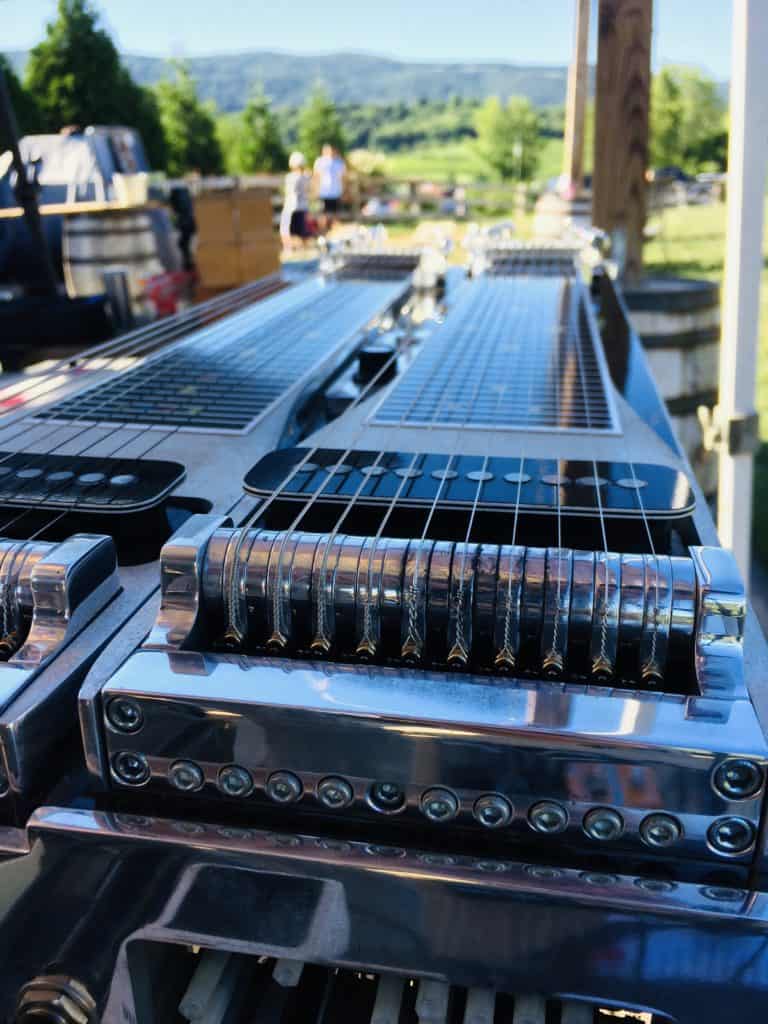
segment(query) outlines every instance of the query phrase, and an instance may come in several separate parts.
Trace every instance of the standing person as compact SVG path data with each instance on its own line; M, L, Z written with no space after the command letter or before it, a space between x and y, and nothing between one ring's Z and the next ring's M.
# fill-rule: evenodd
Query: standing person
M308 235L306 219L309 206L309 190L311 178L306 169L306 162L302 152L294 151L289 158L289 172L286 176L284 188L284 203L280 221L280 234L285 249L293 248L295 240L303 246Z
M323 215L322 228L325 233L331 228L335 219L343 192L346 165L339 152L335 147L329 144L324 144L320 155L316 160L314 166L314 174L317 181L317 192L323 206Z

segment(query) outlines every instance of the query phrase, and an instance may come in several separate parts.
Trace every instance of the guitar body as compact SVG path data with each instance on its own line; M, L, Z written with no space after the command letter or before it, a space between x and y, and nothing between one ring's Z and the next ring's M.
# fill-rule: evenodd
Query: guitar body
M473 274L450 270L439 293L423 294L428 262L407 251L343 252L329 272L251 294L84 360L7 404L0 426L0 584L7 692L0 723L7 783L1 795L0 882L7 970L0 982L0 1008L11 1021L165 1021L587 1022L604 1006L680 1022L753 1019L768 1002L765 899L766 651L731 556L719 546L708 510L674 436L613 282L600 273L586 283L573 250L498 244L487 248Z

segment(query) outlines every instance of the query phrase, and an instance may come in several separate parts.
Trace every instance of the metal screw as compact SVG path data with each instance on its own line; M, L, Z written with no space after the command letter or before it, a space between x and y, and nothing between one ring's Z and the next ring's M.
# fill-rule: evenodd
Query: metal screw
M586 814L583 820L583 829L590 838L600 841L607 841L614 840L620 837L624 829L623 817L616 810L609 808L595 808Z
M566 830L568 823L568 814L566 809L561 805L553 801L541 801L530 808L528 816L529 823L534 830L546 834L557 834Z
M401 810L405 805L405 792L397 783L384 781L375 783L371 787L368 797L369 804L377 811L384 813L394 813Z
M113 774L120 783L136 786L144 785L150 778L150 768L147 758L142 754L129 751L122 751L113 756L112 763Z
M125 733L134 733L141 729L144 722L143 712L138 703L133 700L122 697L118 697L111 700L107 706L106 715L108 722L115 730Z
M682 827L679 821L670 815L662 813L654 813L644 818L640 825L640 832L641 838L647 845L658 848L667 847L677 842L682 837Z
M618 876L612 874L596 872L584 872L579 876L586 884L595 886L606 887L616 884L619 880Z
M317 787L317 797L324 806L330 809L337 810L346 808L353 802L354 794L351 785L343 778L331 776L322 780Z
M473 812L477 821L485 827L493 829L500 828L508 824L512 818L513 810L509 801L503 796L496 794L486 794L477 799L474 805Z
M295 802L302 796L303 788L302 784L298 777L289 771L279 771L274 773L268 778L265 789L267 796L274 801L283 804Z
M667 893L673 891L676 887L675 883L664 879L642 878L636 878L633 883L638 887L646 891L653 893Z
M439 787L435 787L425 791L422 795L420 802L421 811L429 820L437 823L451 820L458 814L458 801L455 795L449 790Z
M759 765L746 759L734 758L725 761L719 765L715 771L713 781L715 787L719 794L727 799L736 800L746 799L755 795L760 789L763 783L763 774Z
M14 1017L15 1024L44 1024L96 1024L98 1015L96 1003L87 988L77 979L63 974L39 976L23 986L20 991Z
M203 772L197 764L191 761L180 760L173 763L168 770L168 778L170 783L179 790L185 792L193 792L198 790L203 786L204 780Z
M720 901L734 902L743 899L746 894L741 890L729 887L719 886L706 886L701 889L701 893L706 897L713 900Z
M534 865L525 865L523 870L529 875L540 880L556 880L562 877L563 872L559 869L546 866Z
M714 822L707 832L710 845L719 853L737 855L747 851L752 845L754 841L754 827L748 820L738 817L724 817Z
M219 789L226 795L233 797L245 797L253 790L253 781L249 772L244 768L237 765L230 765L220 769L217 782Z

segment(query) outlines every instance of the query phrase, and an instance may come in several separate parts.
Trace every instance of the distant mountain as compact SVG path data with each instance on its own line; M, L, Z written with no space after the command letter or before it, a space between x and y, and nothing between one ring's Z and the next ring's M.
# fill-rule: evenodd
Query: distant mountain
M306 56L267 51L190 58L187 63L203 98L213 100L222 111L241 110L252 88L260 83L276 105L299 106L315 83L321 81L338 103L369 103L414 102L419 99L444 100L455 94L468 98L483 98L491 94L505 97L516 94L527 96L537 106L561 105L565 100L567 68L563 66L524 66L500 63L423 63L400 61L367 54L341 53ZM167 63L161 58L124 54L123 59L135 79L142 84L153 84L169 73ZM7 55L20 73L26 63L27 53L13 52Z

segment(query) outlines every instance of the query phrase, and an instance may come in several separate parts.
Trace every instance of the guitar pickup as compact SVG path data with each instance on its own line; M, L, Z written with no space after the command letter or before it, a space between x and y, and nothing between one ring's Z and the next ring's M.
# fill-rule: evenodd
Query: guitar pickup
M156 460L26 452L0 452L0 505L39 509L52 509L113 515L142 511L158 506L185 477L185 469L180 463Z
M263 458L245 475L244 490L264 500L277 492L279 500L304 503L312 497L316 504L335 507L348 504L353 497L357 506L372 510L384 508L397 497L398 505L410 509L429 508L435 500L445 509L478 508L506 515L517 506L521 513L626 519L675 520L691 516L696 500L685 474L668 466L635 463L476 456L324 449L289 448L274 451Z

